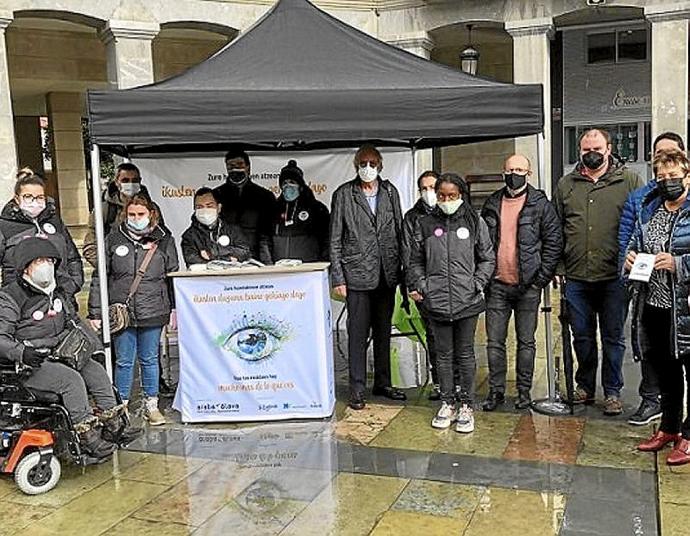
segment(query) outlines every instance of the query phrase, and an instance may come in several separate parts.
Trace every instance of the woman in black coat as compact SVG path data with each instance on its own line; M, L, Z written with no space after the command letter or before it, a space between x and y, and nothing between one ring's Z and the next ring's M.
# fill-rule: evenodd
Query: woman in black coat
M28 236L40 236L46 238L55 246L62 260L56 273L57 285L76 307L75 295L80 291L84 281L83 265L79 253L67 228L57 213L54 201L45 195L45 180L27 169L19 174L14 191L14 196L5 206L0 214L0 262L2 269L2 285L5 286L17 280L17 268L14 261L14 250L19 242Z
M151 260L137 288L128 304L130 326L114 336L116 359L115 382L123 399L128 401L132 387L135 359L140 359L142 385L145 397L145 416L151 425L162 425L166 422L158 407L159 375L159 341L163 327L169 323L175 329L176 320L173 304L174 299L171 282L166 274L178 270L178 259L176 246L173 237L160 223L158 211L150 198L138 194L128 200L123 211L124 221L106 236L105 253L108 278L108 291L110 303L126 303L133 282L147 255L151 254ZM94 328L100 329L101 310L98 273L94 273L89 296L89 317Z

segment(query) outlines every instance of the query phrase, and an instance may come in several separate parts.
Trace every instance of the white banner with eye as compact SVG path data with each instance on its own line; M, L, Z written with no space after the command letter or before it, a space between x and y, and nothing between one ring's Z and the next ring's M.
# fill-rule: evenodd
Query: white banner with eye
M173 407L182 413L182 422L260 421L299 418L323 418L332 414L335 403L331 321L328 274L326 270L289 273L286 268L286 273L271 273L269 277L259 274L205 275L175 278L174 283L178 318L180 359L180 378Z
M153 200L160 206L166 224L179 244L182 233L189 227L192 213L194 192L202 186L214 188L226 182L226 173L223 154L213 155L192 155L174 156L166 155L138 156L133 161L140 169L143 183L147 188ZM337 186L355 177L353 162L354 150L311 151L302 153L251 153L251 177L254 182L278 194L278 180L281 168L291 159L295 159L299 167L303 170L306 182L316 195L329 209L332 195ZM411 151L387 148L383 150L383 166L382 177L389 178L399 191L403 210L410 208L416 200L416 184L413 175Z

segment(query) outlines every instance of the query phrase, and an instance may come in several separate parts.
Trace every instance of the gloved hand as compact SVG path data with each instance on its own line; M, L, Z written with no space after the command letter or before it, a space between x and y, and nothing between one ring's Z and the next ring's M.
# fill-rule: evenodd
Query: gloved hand
M23 365L27 365L33 368L37 368L41 366L45 358L45 354L39 350L35 348L26 346L23 351L22 358Z

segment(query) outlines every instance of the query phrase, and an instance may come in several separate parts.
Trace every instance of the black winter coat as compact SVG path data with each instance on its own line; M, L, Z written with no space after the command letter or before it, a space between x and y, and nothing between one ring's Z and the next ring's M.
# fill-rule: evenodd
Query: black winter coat
M329 254L329 223L330 217L327 207L316 199L311 189L304 187L298 199L291 203L286 202L282 195L278 199L273 217L270 243L271 261L275 262L282 259L299 259L305 262L312 262L327 261Z
M518 250L519 282L521 286L526 288L532 285L542 288L546 287L553 277L562 254L563 246L562 226L554 207L542 190L538 190L528 184L525 203L519 215L517 240ZM491 194L482 208L481 215L486 222L496 254L500 243L500 211L505 191L505 187Z
M386 180L377 179L379 183L376 215L373 214L360 187L360 179L356 178L340 186L333 194L330 229L330 248L331 278L333 286L345 284L352 290L360 291L373 290L378 288L382 272L387 286L393 287L401 283L402 255L402 218L399 194L394 185Z
M420 198L410 210L405 215L403 221L403 265L406 271L409 269L409 261L411 248L411 244L413 239L414 231L419 219L424 216L431 214L436 207L430 207Z
M166 274L178 270L179 265L177 251L173 237L160 226L155 227L150 234L138 240L134 239L126 229L126 224L122 223L119 227L114 228L106 238L105 248L109 298L110 303L125 303L133 280L148 251L147 247L154 243L158 246L129 307L133 327L145 327L162 326L168 323L174 298L171 281ZM89 318L101 318L98 272L94 272L89 295Z
M12 200L5 205L0 216L0 261L2 265L2 282L3 286L13 283L21 274L17 274L13 259L13 249L24 238L40 234L44 235L57 249L61 257L61 261L57 268L56 275L56 283L72 301L74 295L80 291L84 281L84 275L81 257L67 228L57 214L53 200L48 200L46 207L35 220L26 215L18 206L15 201Z
M419 218L415 226L411 243L409 267L407 274L408 289L417 291L424 297L418 305L430 318L443 322L450 322L482 313L485 307L483 292L489 282L495 267L495 256L486 223L466 202L453 215L447 216L437 208L429 215Z
M199 222L193 215L192 222L189 228L182 234L181 245L182 253L187 267L193 264L204 264L212 260L220 260L229 261L231 256L241 262L250 258L251 254L247 240L242 236L241 231L237 226L231 225L219 218L214 225L210 227ZM210 258L205 260L201 255L201 251L206 251Z
M240 190L235 186L229 183L225 183L214 190L214 194L218 202L222 204L221 215L229 224L239 226L250 246L252 257L263 262L270 262L270 253L266 250L262 251L260 246L265 243L271 232L271 220L275 210L276 198L273 193L249 180Z
M20 362L25 347L24 342L29 341L36 347L55 347L68 333L68 320L76 316L69 303L70 298L57 288L50 296L34 287L21 277L7 286L0 290L0 362Z

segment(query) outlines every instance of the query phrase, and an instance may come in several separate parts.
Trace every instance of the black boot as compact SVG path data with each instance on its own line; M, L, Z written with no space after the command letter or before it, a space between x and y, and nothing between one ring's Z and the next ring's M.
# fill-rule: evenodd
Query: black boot
M143 434L143 429L138 427L131 427L128 416L126 413L126 407L122 404L103 412L99 417L102 424L102 428L101 437L106 441L121 446L125 446L134 441Z
M102 438L99 423L97 417L91 417L75 425L75 431L79 436L81 448L86 454L95 459L100 460L108 457L116 450L117 446L112 443L107 441Z

